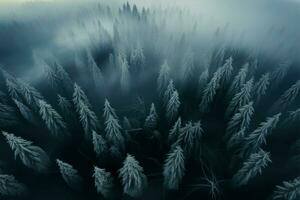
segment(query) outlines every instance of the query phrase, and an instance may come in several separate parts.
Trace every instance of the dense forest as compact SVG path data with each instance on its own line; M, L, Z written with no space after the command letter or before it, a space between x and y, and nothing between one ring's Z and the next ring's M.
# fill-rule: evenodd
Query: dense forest
M238 34L231 38L230 25L225 24L209 31L203 31L203 24L187 20L196 17L188 10L175 7L165 8L148 8L126 3L118 7L98 3L93 9L82 9L76 12L75 20L65 26L59 40L63 48L54 47L47 50L37 48L28 50L24 55L34 70L24 80L22 74L28 73L25 67L17 73L2 56L0 78L0 198L29 200L50 199L64 200L95 199L135 199L190 200L194 199L255 200L300 200L300 137L299 133L300 111L300 72L299 63L295 57L299 52L292 51L290 44L280 42L274 43L265 40L260 46L242 43L243 34ZM27 33L29 29L43 30L39 20L31 20L29 25L24 22L1 23L0 35L7 38L12 28L14 32L9 36L21 47L31 45L22 39L33 37ZM272 26L268 31L270 37L285 31ZM3 52L15 50L0 48ZM36 40L45 41L40 35ZM60 19L53 19L50 24ZM264 43L269 48L263 48Z

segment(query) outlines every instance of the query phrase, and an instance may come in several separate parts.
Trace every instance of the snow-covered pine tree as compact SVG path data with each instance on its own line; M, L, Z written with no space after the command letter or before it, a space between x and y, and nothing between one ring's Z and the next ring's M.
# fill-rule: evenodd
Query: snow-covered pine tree
M101 91L103 90L104 80L103 75L100 68L97 65L90 50L88 50L87 53L87 63L90 74L91 74L93 83L97 91Z
M63 116L65 120L73 121L72 120L74 119L73 108L73 107L70 101L64 97L60 95L58 95L58 103L59 109Z
M171 146L174 142L176 142L180 134L181 128L181 117L178 117L177 121L174 124L172 128L169 132L168 138L168 142Z
M232 179L232 184L236 187L240 187L247 184L250 180L254 178L258 175L262 173L262 170L268 166L271 161L269 153L264 151L260 149L259 148L257 153L252 153L248 159L243 164L242 168L235 173Z
M268 118L267 119L266 121L261 123L257 129L256 129L244 139L244 144L241 150L241 155L246 156L246 157L253 153L257 152L261 146L261 145L266 143L266 137L271 134L271 133L276 127L279 121L279 119L281 115L281 113L280 113Z
M168 103L170 98L171 98L172 95L175 90L176 90L174 86L173 81L174 80L170 79L165 91L164 90L163 101L163 102L166 107Z
M231 99L233 95L237 93L237 92L241 90L242 85L246 82L246 80L248 73L249 63L247 63L243 65L238 73L234 78L228 90L227 95L228 99Z
M291 63L288 61L284 61L282 62L277 66L276 70L271 73L271 77L270 78L272 82L272 83L271 87L274 88L280 84L280 82L284 79L288 72L291 66Z
M209 76L209 71L207 67L201 74L198 81L198 89L197 93L198 97L202 97L203 92L208 80Z
M114 107L113 109L112 107L107 99L105 99L104 107L103 112L103 116L106 121L111 114L115 119L118 119L118 115L117 117Z
M243 146L243 142L244 140L246 135L246 131L245 127L241 127L241 129L233 133L229 139L227 143L227 148L228 150L237 149L241 147L242 144Z
M124 193L132 197L139 197L147 186L147 178L144 174L143 172L143 168L140 166L138 161L132 155L128 154L124 162L122 167L119 171L119 177L121 178L121 182L123 186L123 189Z
M179 146L175 146L168 155L164 165L163 173L164 177L164 185L167 189L174 190L178 189L180 183L185 173L185 163L184 154L182 148Z
M265 73L265 75L264 73L255 85L254 84L253 91L253 96L255 97L253 97L255 104L258 104L263 96L265 95L267 90L270 83L270 75L269 73Z
M297 82L293 84L290 88L285 91L275 103L272 107L272 111L280 110L284 110L285 109L291 104L292 104L298 95L300 88L300 80L297 81Z
M236 112L229 122L227 126L225 138L227 139L232 135L243 128L245 128L245 132L248 129L254 112L253 103L254 102L249 102L249 103L241 107L238 112Z
M125 148L125 139L122 133L121 132L121 127L119 124L118 120L114 118L114 117L111 113L108 118L105 122L105 137L107 141L110 145L113 145L118 148L119 151L123 152Z
M30 141L25 140L20 137L15 136L6 132L2 132L2 133L5 137L7 141L7 142L14 153L15 158L16 160L18 156L19 157L23 164L27 167L38 171L39 172L47 172L47 171L49 167L49 158L45 151L40 148L40 147L32 145L32 142Z
M272 198L274 200L278 200L276 199L283 200L298 200L300 197L300 177L298 177L294 179L289 181L283 181L282 185L277 185Z
M69 134L66 127L65 122L64 122L62 117L53 109L51 105L47 103L43 100L39 100L39 113L42 119L46 126L53 136L54 136L58 138L62 138L65 136L69 135Z
M89 140L90 139L92 138L92 130L93 130L97 131L99 128L99 122L96 115L91 109L90 107L91 107L86 95L84 93L81 89L77 84L74 85L73 102L77 113L78 113L80 121L83 127L85 135L85 138Z
M150 129L155 129L157 126L158 121L158 117L154 103L152 103L150 109L149 115L147 116L145 120L144 127Z
M203 113L209 111L209 107L213 100L217 92L217 90L221 88L221 86L224 87L229 80L230 79L233 68L232 65L232 59L230 56L230 58L226 60L225 64L216 71L211 79L208 83L206 87L203 92L203 97L199 106L200 112Z
M288 116L286 118L283 123L287 125L289 125L295 122L300 121L300 108L297 109L293 111L289 111L288 114Z
M146 63L145 58L144 51L141 44L139 43L141 42L138 42L136 48L135 48L131 51L130 60L130 65L134 68L136 72L140 72L144 69L145 61Z
M171 96L167 105L166 114L166 118L167 118L169 122L171 122L177 117L179 108L180 106L179 96L177 91L175 90Z
M26 194L27 193L27 189L25 185L16 180L14 176L12 175L0 174L0 195L3 196L22 196Z
M13 99L14 102L17 108L24 119L30 123L34 125L38 125L38 121L35 116L34 112L24 104L19 101L15 99Z
M130 88L130 78L129 65L126 59L127 58L123 58L120 66L121 73L120 82L121 86L121 90L124 92L128 92Z
M189 48L185 53L182 60L181 67L181 80L185 82L186 81L193 77L194 67L195 69L194 62L194 54L191 48Z
M108 172L104 169L98 168L96 165L94 168L94 172L93 176L95 181L95 185L97 192L101 194L102 196L106 198L110 198L113 194L113 178L110 172Z
M240 108L245 105L249 103L251 99L252 88L253 84L253 79L251 79L244 84L243 85L240 91L241 92L236 93L233 98L230 102L227 108L226 113L226 117L230 117L231 115L236 113L238 110Z
M191 153L196 151L200 146L202 140L203 130L201 126L201 121L195 122L194 123L190 121L186 123L184 127L181 128L179 137L174 145L180 145L187 154L188 155L192 154Z
M170 68L166 59L163 64L161 66L158 77L157 82L158 87L158 91L160 95L164 94L164 90L165 91L168 84L169 84L170 78Z
M79 175L77 170L73 168L73 166L58 159L56 159L57 164L59 168L60 174L61 172L62 177L67 184L67 185L73 189L78 190L82 189L83 180L81 176Z
M94 131L92 131L93 140L93 144L94 150L97 156L97 157L102 158L106 156L104 155L108 152L108 148L107 143L103 137L99 134L98 134Z

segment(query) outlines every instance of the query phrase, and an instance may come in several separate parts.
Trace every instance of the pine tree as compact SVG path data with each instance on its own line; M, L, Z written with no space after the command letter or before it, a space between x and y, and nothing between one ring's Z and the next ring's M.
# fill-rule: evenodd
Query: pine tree
M242 85L246 82L246 80L248 73L249 63L247 63L243 65L238 73L234 78L234 79L231 84L228 91L228 95L229 99L236 93L241 90Z
M99 128L99 122L96 115L90 108L91 107L88 100L86 96L79 86L76 83L74 86L73 101L76 110L79 116L80 121L83 127L86 139L91 139L92 135L92 130L93 130L97 131Z
M171 78L166 89L163 96L163 101L164 105L167 105L169 101L169 100L174 92L175 92L175 88L173 82L173 81Z
M119 150L123 151L125 148L125 139L121 132L121 127L119 124L118 120L113 117L114 116L110 114L108 118L105 122L105 137L109 144L111 145L115 145Z
M123 128L124 130L128 130L132 129L132 126L129 120L125 115L123 118L123 122L122 125L123 123Z
M261 76L261 77L255 85L253 89L254 93L254 100L255 104L258 104L263 96L266 94L266 90L267 90L270 83L270 75L271 74L267 73Z
M233 133L229 139L227 143L227 149L229 150L237 148L240 148L243 143L243 139L244 140L246 135L246 131L245 127L242 127L241 129Z
M186 155L190 155L191 152L195 152L200 146L202 140L203 130L201 126L201 122L199 121L194 123L190 122L186 123L186 125L182 128L181 128L179 137L178 138L178 139L174 145L181 145L186 153L188 154Z
M271 80L273 84L272 83L272 87L274 87L279 86L277 85L281 83L280 82L284 79L288 72L291 66L291 63L287 61L280 63L276 70L272 72L271 76Z
M164 91L165 91L167 86L170 81L170 68L167 61L165 60L163 64L161 66L159 73L158 80L157 78L158 91L160 94L161 95L162 95Z
M166 113L166 117L170 122L174 120L174 118L176 118L178 114L179 106L180 108L180 103L179 99L178 92L175 90L172 95L167 105Z
M247 184L250 180L254 178L258 175L262 173L262 170L268 166L271 161L269 153L264 151L260 149L257 153L255 153L251 154L249 158L243 164L242 168L239 170L237 172L233 177L232 179L232 183L234 186L239 187Z
M194 62L194 55L193 51L189 48L185 53L183 57L182 64L181 63L182 73L181 71L182 76L181 78L183 82L193 77L194 67L195 69Z
M226 138L230 137L230 136L243 128L245 128L245 132L248 129L254 112L253 103L254 102L249 102L249 103L240 108L238 112L234 114L234 115L227 125L226 134Z
M71 102L64 97L60 95L58 95L58 104L60 111L62 114L65 120L73 121L72 120L74 119L74 115L72 111L73 110L73 106L72 106Z
M111 114L115 119L119 119L118 118L117 116L114 108L112 108L108 100L106 98L105 100L103 112L103 116L106 121Z
M14 176L10 175L2 174L0 174L0 195L3 196L21 196L26 194L27 193L27 189L25 185L16 180Z
M49 164L49 158L47 154L40 147L32 145L32 142L30 141L25 140L20 137L15 136L6 132L2 132L2 133L5 137L7 141L7 142L14 153L15 158L16 160L18 156L22 162L26 167L31 168L38 171L39 172L45 172L48 170Z
M288 114L287 118L284 120L284 124L288 124L289 125L298 121L300 121L300 108L297 109L293 111L289 111Z
M126 58L123 58L120 66L121 72L121 76L120 80L121 86L122 91L127 92L129 91L130 87L130 77L129 66L127 61Z
M285 91L275 103L272 108L272 110L278 110L278 109L282 110L289 106L289 105L293 103L293 102L296 98L298 95L300 88L300 80L297 81L297 82L292 85L289 89Z
M273 196L273 200L279 199L280 200L296 200L300 198L300 177L294 179L289 181L285 181L280 185L276 186L276 190L274 192Z
M199 78L198 85L198 96L201 97L204 90L205 86L207 83L209 76L209 71L207 67L201 74Z
M232 100L231 100L229 105L227 108L226 112L226 116L228 117L232 114L236 113L237 110L243 106L249 103L251 99L251 95L253 82L253 79L251 79L243 85L240 92L235 94L235 95Z
M46 126L53 136L57 137L58 138L62 138L62 136L65 136L69 134L67 131L66 126L61 116L53 109L51 105L42 100L39 100L39 109L40 107L39 113Z
M256 129L250 134L246 137L244 141L244 145L242 148L242 155L246 155L244 156L250 155L250 154L255 152L259 149L261 145L266 143L266 137L271 134L271 133L276 127L279 121L279 119L281 115L281 113L280 113L278 114L277 114L272 117L267 118L267 120L266 121L261 123L257 129Z
M214 98L216 94L218 89L222 86L224 87L229 80L233 69L232 66L232 58L230 58L226 60L225 64L216 71L204 90L203 95L203 97L199 106L200 110L200 112L204 113L208 111L209 109L210 104L212 103Z
M97 156L97 157L101 157L102 158L106 156L104 155L108 152L108 148L107 143L103 137L95 132L95 131L92 132L93 140L93 144L94 150Z
M38 125L38 122L33 111L25 105L17 100L15 99L13 99L14 102L17 108L21 114L24 119L30 123L34 125Z
M130 59L130 63L136 70L136 72L141 72L139 71L143 70L145 63L145 57L143 49L140 43L138 43L136 47L136 48L131 51Z
M149 114L146 118L145 121L144 126L145 128L154 129L157 127L158 117L154 103L152 103L151 106Z
M179 117L172 128L169 132L168 139L169 144L171 145L175 142L176 142L180 134L181 128L181 117Z
M176 146L175 148L171 150L171 151L168 155L164 165L163 176L164 174L164 185L167 189L171 189L173 190L178 189L180 183L184 175L185 171L184 155L183 152L182 148L180 146Z
M110 172L108 172L104 169L99 168L95 166L94 168L94 172L93 176L95 181L95 185L97 192L102 194L105 198L108 198L112 196L113 194L113 178Z
M79 174L78 176L78 172L77 170L73 168L73 166L58 159L56 159L57 164L59 168L60 172L62 176L62 177L69 187L73 188L71 189L79 190L82 188L83 180Z
M123 166L119 171L119 177L121 178L121 182L123 186L123 190L125 194L127 194L132 197L139 197L147 186L147 178L144 174L143 172L143 168L139 165L139 163L132 155L128 154L123 164Z
M89 51L87 51L87 63L90 73L92 77L92 80L94 85L97 90L102 90L103 88L104 83L104 79L100 68L97 66L96 62L93 57L91 52Z

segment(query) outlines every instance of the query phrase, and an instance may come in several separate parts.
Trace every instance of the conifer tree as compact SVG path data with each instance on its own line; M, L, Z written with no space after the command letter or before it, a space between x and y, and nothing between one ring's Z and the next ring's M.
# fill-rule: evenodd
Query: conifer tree
M19 101L15 99L13 99L14 102L17 108L21 114L24 119L30 123L34 125L38 125L38 122L33 111L25 105Z
M130 60L130 64L135 68L136 72L141 72L139 71L143 70L145 63L145 58L144 51L140 43L138 43L136 47L136 48L131 51Z
M72 106L71 102L64 97L60 95L58 95L58 104L60 111L62 114L65 120L67 120L71 121L74 117L73 111L71 110L73 110L73 106Z
M291 104L292 104L294 100L295 100L298 95L300 88L300 80L297 81L297 82L293 84L290 88L285 91L275 103L273 106L272 110L278 110L278 109L282 110L286 108Z
M214 98L216 94L218 89L222 86L224 87L229 80L233 69L232 66L232 58L230 58L226 60L225 64L221 67L214 73L212 78L208 83L203 93L203 97L199 106L200 110L200 112L204 113L208 111L209 109L210 104L212 103Z
M149 114L146 118L145 121L144 126L145 128L154 129L157 127L158 117L154 103L152 103L151 106Z
M14 176L10 175L2 174L0 174L0 195L3 196L21 196L26 194L27 193L27 189L25 185L21 183L17 180L16 180Z
M195 69L194 62L194 55L193 51L189 48L185 53L183 57L182 64L181 63L182 69L182 73L181 71L182 77L182 81L185 81L191 78L192 76L193 78L194 67Z
M95 132L95 131L92 132L93 140L93 144L94 150L97 156L97 157L101 157L102 158L106 156L104 155L108 152L108 148L107 143L103 137Z
M106 98L105 100L103 112L103 116L106 121L111 114L115 119L119 119L118 118L117 116L114 108L112 108L108 100Z
M252 179L261 174L263 169L267 167L271 161L269 153L264 151L260 149L257 153L255 153L251 154L249 158L243 164L242 168L239 170L237 172L233 177L232 179L232 183L235 187L239 187L245 185Z
M121 127L119 124L118 120L113 117L114 116L110 114L108 118L105 122L105 137L108 142L110 145L114 145L121 151L123 151L125 148L125 139L121 132Z
M168 189L178 189L180 183L184 175L185 171L185 164L183 151L181 147L179 146L174 147L171 151L167 156L167 158L164 165L163 176L164 174L164 186Z
M15 159L19 158L26 167L31 168L38 171L39 172L45 172L48 170L49 164L49 158L47 154L40 147L32 145L32 142L30 141L25 140L20 137L15 136L6 132L2 132L2 133L5 137L7 142L14 153Z
M263 96L265 95L267 90L270 83L270 74L268 73L266 73L261 76L261 77L255 85L253 89L254 93L254 98L255 104L258 104Z
M124 193L132 197L139 197L147 186L147 179L143 172L143 168L139 165L139 163L132 155L128 154L124 162L122 167L119 171L119 177L121 178L121 182L123 186L123 189Z
M127 92L129 91L130 87L130 78L129 65L126 59L127 58L123 58L120 66L121 72L121 76L120 80L121 86L122 91Z
M46 126L53 136L57 137L58 138L63 138L61 137L69 134L67 131L66 126L61 116L53 109L51 105L42 100L39 100L39 113Z
M300 178L298 177L294 179L289 181L283 181L282 185L280 185L276 186L276 190L274 192L273 196L273 200L278 200L276 199L283 200L296 200L300 198Z
M277 86L278 86L279 83L284 79L288 72L291 66L291 63L288 61L283 61L285 62L281 62L277 67L276 70L275 70L271 73L271 77L270 77L273 84L271 85L273 88Z
M15 126L19 124L18 114L15 108L6 104L4 104L0 103L0 127L2 128L6 127Z
M234 79L231 84L228 91L228 95L229 99L236 93L241 90L242 85L246 82L246 80L248 73L249 63L247 63L243 65L238 73L234 78Z
M203 130L201 126L201 122L200 121L193 123L191 121L187 123L186 124L183 128L181 128L179 137L178 138L178 139L174 145L180 145L184 148L182 149L188 154L186 155L190 155L190 153L195 152L200 146L200 144L202 140Z
M205 86L207 83L209 76L209 71L207 67L201 74L199 78L198 85L198 96L201 97L203 93Z
M251 95L253 82L253 79L251 79L243 85L240 92L236 93L232 100L231 100L229 105L226 111L226 116L228 117L232 114L236 113L237 110L243 106L249 103L251 99Z
M163 96L163 102L165 106L167 105L171 97L175 90L174 83L173 85L173 81L171 78L166 89Z
M245 132L247 130L250 124L254 111L253 106L253 102L249 102L249 103L240 108L238 112L234 114L234 115L230 121L229 122L227 126L226 132L226 136L227 138L231 135L235 133L241 129L241 128L245 128Z
M271 133L276 127L279 121L279 119L281 115L281 113L280 113L268 118L267 119L266 121L261 123L257 129L256 129L250 134L246 137L244 141L244 145L242 148L242 155L246 155L245 156L252 154L250 153L255 153L259 149L261 145L266 143L266 137L271 134Z
M132 126L129 120L125 115L123 118L123 128L124 130L128 130L132 129Z
M79 190L81 189L83 182L83 181L80 175L79 175L77 170L73 168L73 166L58 159L56 159L57 164L59 168L60 174L61 172L62 177L69 187L73 188L71 189Z
M92 77L92 80L94 85L97 90L101 90L103 89L104 81L103 75L100 68L97 66L96 62L93 57L91 52L89 51L87 51L87 62L90 73Z
M112 196L113 190L112 192L113 186L113 178L110 172L108 172L104 169L99 168L95 166L94 168L94 172L93 176L95 181L95 185L97 192L102 194L104 196L102 197L108 198Z
M167 85L169 84L170 78L170 68L167 61L165 60L163 64L161 66L158 77L157 81L158 89L159 94L162 95L166 89Z
M91 107L86 95L84 93L81 89L76 83L74 86L73 101L77 114L78 112L79 118L79 119L83 127L86 139L88 139L88 140L92 138L92 130L93 130L97 131L99 127L99 122L96 115L91 109L90 107Z
M289 125L295 122L300 121L300 108L297 109L293 111L289 111L288 114L288 115L284 121L284 124L289 124Z
M174 124L172 128L169 132L168 139L169 144L171 145L175 142L176 142L180 134L181 128L181 118L180 116Z
M180 103L179 99L178 92L175 90L171 96L167 105L166 114L167 119L171 122L172 120L173 122L173 119L177 117L179 108L180 107Z

